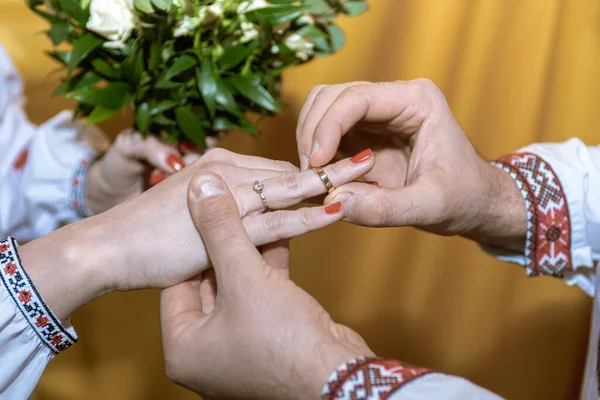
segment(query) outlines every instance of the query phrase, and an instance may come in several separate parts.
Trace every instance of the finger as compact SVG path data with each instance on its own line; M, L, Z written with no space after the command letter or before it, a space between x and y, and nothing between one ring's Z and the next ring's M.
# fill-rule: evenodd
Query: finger
M190 182L188 189L188 204L193 222L204 242L209 257L215 270L217 281L225 287L234 279L240 279L241 275L247 276L255 274L258 267L265 266L262 258L250 240L242 224L237 205L233 197L220 177L211 173L204 172L194 176Z
M243 221L246 230L248 234L252 239L254 245L259 246L285 239L291 238L302 235L309 232L321 229L333 224L341 219L344 215L341 203L334 203L327 206L301 208L296 210L288 211L287 210L270 212L255 216L246 217Z
M217 287L216 277L214 269L210 268L202 273L199 290L201 303L202 307L202 311L206 314L210 314L214 311L216 303Z
M119 153L127 158L138 161L144 161L152 166L161 170L167 173L171 173L182 169L184 165L175 146L167 144L154 136L144 138L141 133L129 130L121 133L117 138L113 146Z
M315 150L314 147L319 145L314 140L315 129L319 122L330 106L335 100L346 88L358 85L365 84L365 82L351 82L348 83L318 87L314 89L315 93L311 92L307 101L311 100L310 97L314 97L302 117L302 122L299 121L297 136L298 149L301 160L309 161L310 155ZM306 168L302 168L304 171Z
M344 220L353 223L366 226L421 226L433 220L437 214L441 199L425 187L417 184L401 188L390 189L377 187L376 185L365 183L354 182L343 186L329 195L325 200L325 204L342 202L344 213Z
M262 255L265 262L278 274L285 279L289 279L289 263L290 255L289 238L264 245L262 251Z
M187 166L195 162L202 157L201 156L199 153L195 152L187 152L183 157L184 164Z
M403 113L410 104L419 103L419 99L424 94L422 85L414 82L398 82L394 83L356 85L345 88L327 109L314 129L314 143L315 151L308 157L311 165L318 166L326 163L333 158L339 146L341 137L345 135L351 128L361 121L386 123L394 122L401 130L416 130L424 120L429 101L422 101L423 105L421 110L408 113Z
M201 158L201 163L208 163L213 162L229 164L244 168L273 170L283 172L297 172L299 168L288 162L268 159L261 157L245 155L234 153L224 149L216 148L205 153Z
M203 310L200 293L200 284L201 286L200 275L188 281L172 286L161 291L161 298L160 309L163 331L163 335L176 335L188 325L201 319L207 316Z
M263 194L271 209L280 209L289 207L307 199L327 192L327 188L316 172L312 169L307 171L289 174L282 174L263 181ZM327 166L323 168L335 188L354 180L366 174L373 168L375 161L372 153L369 149L352 157ZM260 196L254 192L254 185L243 185L235 189L236 197L240 203L241 212L243 216L264 210L264 205Z
M308 154L309 156L312 140L312 131L310 135L304 134L303 128L306 117L313 105L315 99L319 92L327 86L325 85L317 85L309 93L299 114L296 131L296 137L301 168L302 172L308 168Z

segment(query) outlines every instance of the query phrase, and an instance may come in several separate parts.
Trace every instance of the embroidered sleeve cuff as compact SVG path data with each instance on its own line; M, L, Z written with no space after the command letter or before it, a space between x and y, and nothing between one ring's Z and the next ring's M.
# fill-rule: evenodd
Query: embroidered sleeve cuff
M97 154L93 152L88 152L83 157L76 165L71 176L69 190L69 204L72 210L77 216L80 219L86 218L95 215L86 207L86 182L85 182L89 166L91 165Z
M573 271L573 264L571 254L571 224L568 204L560 180L550 164L535 154L526 152L509 154L492 163L492 164L508 173L513 179L521 192L526 204L528 220L528 225L523 263L526 267L528 276L541 276L545 275L560 276L569 271Z
M385 399L392 395L408 383L433 372L428 369L416 367L394 360L361 357L344 364L337 369L330 377L322 390L322 400L345 399Z
M77 335L72 327L65 328L43 300L22 266L18 254L16 241L11 238L0 240L0 280L21 313L42 342L54 353L58 354L77 342Z

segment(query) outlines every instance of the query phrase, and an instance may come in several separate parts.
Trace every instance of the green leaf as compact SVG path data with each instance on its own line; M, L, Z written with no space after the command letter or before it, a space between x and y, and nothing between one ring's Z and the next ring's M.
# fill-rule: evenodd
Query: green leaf
M135 118L136 128L141 132L145 132L148 128L150 124L150 112L148 103L145 102L136 107L135 112Z
M89 9L84 9L82 8L79 0L58 0L58 2L63 11L71 17L75 19L82 27L86 25L90 15L89 13Z
M238 125L226 118L221 116L214 119L212 127L212 130L220 132L225 131L236 129L240 128L240 126Z
M178 107L175 111L176 119L179 127L186 137L196 144L202 148L206 147L205 137L205 133L200 120L198 120L188 107Z
M299 0L268 0L269 3L277 5L286 5L294 3L298 1Z
M144 56L143 47L134 46L131 53L125 59L121 64L120 70L121 76L131 83L137 85L141 78L142 73L144 69Z
M154 11L150 0L134 0L134 4L135 8L147 14L152 14Z
M70 74L79 64L83 60L88 56L91 52L102 44L103 40L94 34L90 33L87 33L82 36L74 40L73 44L73 48L69 59L68 66L68 73Z
M154 105L150 108L150 115L155 115L174 108L178 105L178 102L173 100L164 100Z
M168 118L163 114L161 113L153 117L153 123L160 125L167 126L171 126L176 125L176 122Z
M155 85L156 90L157 89L172 89L181 87L181 83L175 82L170 81L163 78L160 78Z
M112 67L108 62L101 58L94 58L91 63L92 67L101 75L111 79L116 79L120 78L119 72Z
M47 34L51 40L54 46L58 45L68 38L71 32L73 32L73 27L65 23L58 24L54 24L50 29Z
M151 44L150 49L150 53L148 62L152 72L157 73L159 69L162 65L161 54L162 49L161 48L161 44L158 40L154 40Z
M302 15L306 9L305 7L301 6L296 6L286 5L284 6L277 6L253 10L245 14L250 20L255 16L261 16L267 19L272 25L276 25L284 23L292 20Z
M308 12L311 14L316 15L327 14L333 11L333 8L324 0L304 0L304 2L308 8Z
M66 66L68 65L71 57L71 53L67 52L51 51L46 53L48 54L48 55L56 60L60 63Z
M367 2L363 0L357 0L353 1L350 1L343 5L344 13L349 16L355 16L359 15L363 13L369 9L369 6Z
M197 84L198 88L207 107L211 117L214 118L217 102L216 98L217 94L217 80L214 72L212 68L210 60L206 59L203 59L200 67L195 69Z
M182 72L192 68L198 64L198 60L194 57L188 54L184 54L175 60L173 64L166 72L163 79L168 81L173 77L181 73Z
M114 117L118 110L113 110L100 107L95 107L89 115L87 120L86 125L87 126L99 123L110 119Z
M242 114L231 92L227 86L216 76L216 94L215 99L217 103L221 106L227 111L234 115L238 116Z
M259 106L272 112L279 113L282 111L282 106L260 83L260 78L257 76L231 76L228 80L235 88L242 95Z
M66 92L71 91L77 90L82 88L89 87L93 86L101 80L101 78L97 74L92 71L86 71L88 72L78 74L70 79L68 79L54 91L53 96L57 96Z
M126 105L130 97L128 90L128 85L122 82L111 82L106 87L100 88L87 87L79 89L68 94L67 97L78 101L85 104L88 104L114 110L118 109Z
M329 32L331 36L331 42L332 48L334 53L338 51L343 47L345 40L345 35L341 28L340 29L337 25L331 24L328 28Z
M256 135L260 133L258 129L245 117L241 116L239 120L240 126L243 130L251 134Z
M172 0L151 0L153 5L157 8L164 11L168 11L172 4Z
M255 40L245 44L240 44L233 46L226 50L222 57L219 60L219 65L223 70L228 70L236 66L249 56L252 52L260 46L260 41Z

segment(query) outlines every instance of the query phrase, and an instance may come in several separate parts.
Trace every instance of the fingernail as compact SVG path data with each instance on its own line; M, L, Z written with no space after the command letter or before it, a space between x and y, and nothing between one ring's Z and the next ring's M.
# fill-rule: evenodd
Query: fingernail
M214 175L210 174L204 174L197 177L192 184L192 190L198 200L203 199L224 193L224 189L221 180Z
M149 181L150 185L153 186L157 185L158 184L167 178L167 174L161 171L151 174Z
M302 155L301 157L300 155L300 161L301 171L304 171L308 169L309 163L308 157L306 155Z
M325 212L328 214L335 214L341 211L343 206L341 202L337 202L325 207Z
M195 145L191 142L189 141L185 141L179 144L178 145L178 150L182 153L184 154L194 150L195 149Z
M315 153L319 151L320 147L319 142L315 140L313 140L311 149L310 156L309 158L313 156Z
M177 156L173 154L169 154L166 159L166 163L172 168L176 171L178 171L182 169L185 165L182 159Z
M379 183L376 181L370 181L372 182L367 182L370 184L375 186L380 187Z
M369 159L373 156L371 149L367 149L352 157L351 160L354 163L361 163Z

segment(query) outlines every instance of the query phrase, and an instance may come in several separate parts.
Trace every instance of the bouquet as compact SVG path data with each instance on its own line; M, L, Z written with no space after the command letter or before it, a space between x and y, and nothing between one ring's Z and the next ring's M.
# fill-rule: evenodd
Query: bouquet
M187 139L201 147L205 147L205 137L232 129L241 129L253 134L258 133L257 126L246 117L251 113L261 118L282 112L282 106L277 97L282 72L288 68L308 62L314 57L332 54L342 46L345 36L333 20L340 14L357 15L369 8L365 0L27 0L29 8L51 24L47 34L56 48L48 53L67 70L65 80L54 93L78 101L74 115L87 118L89 125L110 119L129 106L134 112L134 128L146 135L152 133L173 144Z

